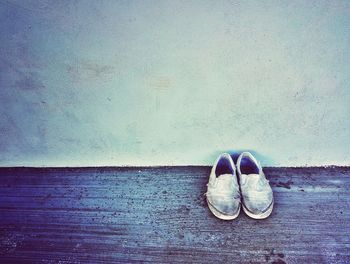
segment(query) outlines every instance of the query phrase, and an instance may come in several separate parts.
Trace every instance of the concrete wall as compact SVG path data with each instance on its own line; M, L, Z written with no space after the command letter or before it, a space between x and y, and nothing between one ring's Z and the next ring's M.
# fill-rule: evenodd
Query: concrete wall
M0 3L0 166L23 165L40 166L129 165L194 164L211 164L220 151L249 149L257 152L264 165L281 166L324 165L350 165L350 1L162 1L57 1L49 0L18 1L5 0Z

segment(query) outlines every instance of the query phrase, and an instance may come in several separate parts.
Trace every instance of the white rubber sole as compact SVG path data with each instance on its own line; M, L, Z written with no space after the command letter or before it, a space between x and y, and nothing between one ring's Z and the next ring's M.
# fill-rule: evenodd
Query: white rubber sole
M261 214L255 214L251 213L248 209L245 208L244 204L242 204L243 212L244 210L245 214L254 219L264 219L268 217L272 213L273 207L274 202L272 202L268 210Z
M208 201L207 199L207 203L210 210L214 215L215 216L218 218L222 220L232 220L238 217L238 216L240 212L240 206L236 214L234 215L227 215L220 212L213 207Z

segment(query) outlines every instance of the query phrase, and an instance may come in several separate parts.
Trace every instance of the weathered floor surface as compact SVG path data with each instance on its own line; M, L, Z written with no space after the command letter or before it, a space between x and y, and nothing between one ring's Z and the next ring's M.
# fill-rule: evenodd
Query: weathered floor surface
M271 217L265 220L254 220L249 218L242 212L236 220L227 222L216 219L211 214L206 205L204 194L210 167L161 167L157 168L58 168L54 169L0 168L0 263L116 263L120 262L189 263L350 263L350 168L268 168L264 170L274 189L275 207Z

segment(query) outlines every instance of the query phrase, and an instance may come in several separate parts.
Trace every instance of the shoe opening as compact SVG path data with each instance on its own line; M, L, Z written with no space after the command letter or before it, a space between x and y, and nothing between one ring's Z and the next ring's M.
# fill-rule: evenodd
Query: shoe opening
M242 174L259 174L259 169L258 167L253 160L249 159L251 158L249 157L243 156L240 163L240 170Z
M217 164L215 172L216 176L219 176L225 174L233 174L234 172L229 160L227 158L223 157L224 158L221 158Z

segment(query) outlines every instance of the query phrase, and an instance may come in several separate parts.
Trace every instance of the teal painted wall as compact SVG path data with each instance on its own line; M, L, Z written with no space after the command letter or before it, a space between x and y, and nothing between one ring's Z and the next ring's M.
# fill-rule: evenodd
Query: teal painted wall
M0 1L0 166L54 166L211 164L220 151L254 149L265 166L350 165L350 1L98 1L51 1L47 0L23 1Z

